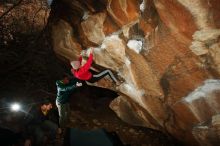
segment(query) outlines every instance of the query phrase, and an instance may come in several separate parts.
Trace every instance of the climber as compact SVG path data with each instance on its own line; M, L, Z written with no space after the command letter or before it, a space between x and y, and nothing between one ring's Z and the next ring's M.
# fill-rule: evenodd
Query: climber
M88 81L89 83L93 83L98 81L104 77L108 75L116 84L117 85L121 84L120 83L113 74L110 70L105 70L97 74L92 74L90 70L91 65L93 60L93 52L94 48L91 48L87 51L89 52L83 51L82 52L80 56L78 61L71 61L71 65L72 67L71 71L74 76L79 79L84 81ZM87 62L84 64L82 64L82 61L83 57L86 57L89 56ZM88 54L90 55L87 55Z
M75 78L71 79L66 75L65 74L62 80L60 80L56 81L57 89L57 93L56 104L58 109L59 117L59 122L61 127L63 128L67 122L69 115L70 110L69 103L69 99L72 92L72 91L81 86L82 86L82 82Z

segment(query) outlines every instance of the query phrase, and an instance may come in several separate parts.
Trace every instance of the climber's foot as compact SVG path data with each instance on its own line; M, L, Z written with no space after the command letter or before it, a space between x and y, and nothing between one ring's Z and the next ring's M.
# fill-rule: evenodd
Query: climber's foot
M116 87L117 86L121 85L122 82L121 81L117 81L116 83Z
M126 80L125 79L118 75L117 78L118 82L122 83Z

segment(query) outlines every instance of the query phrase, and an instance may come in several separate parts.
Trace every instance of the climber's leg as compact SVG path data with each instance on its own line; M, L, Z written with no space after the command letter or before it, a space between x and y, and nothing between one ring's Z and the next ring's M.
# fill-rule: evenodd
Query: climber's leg
M93 77L89 80L88 81L88 82L93 83L98 81L104 77L108 75L115 83L118 83L117 79L115 77L111 71L109 70L105 70L101 72L92 76Z

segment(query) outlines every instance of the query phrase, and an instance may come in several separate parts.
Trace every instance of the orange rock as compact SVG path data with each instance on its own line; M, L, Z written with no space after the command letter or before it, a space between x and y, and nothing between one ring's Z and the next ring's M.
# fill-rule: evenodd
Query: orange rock
M90 42L95 44L100 45L104 39L106 35L108 35L118 30L119 29L117 25L112 22L111 19L107 14L106 12L101 12L94 15L89 15L87 19L81 22L81 31L79 32L83 33L82 36L87 38L83 38Z
M151 0L149 1L143 0L142 4L144 9L142 10L140 19L139 25L140 29L144 32L145 35L149 35L149 33L153 32L155 28L156 28L159 23L159 19L158 19L159 17L157 12L153 1Z
M119 27L117 25L112 19L109 15L107 15L103 25L104 25L103 31L106 36L110 34L119 30Z
M119 26L122 26L127 24L138 19L139 16L138 3L136 0L110 0L108 1L107 10L109 14L115 21Z
M219 145L220 135L220 116L219 114L215 114L217 115L212 116L208 121L198 124L194 127L192 132L194 137L196 138L200 145Z
M177 1L169 0L161 0L159 1L155 1L155 6L157 9L161 19L166 26L170 29L171 33L176 34L178 34L177 33L182 35L188 39L192 39L192 35L197 28L193 19L193 17L186 8Z
M101 44L101 43L105 37L105 35L103 31L103 24L106 18L106 13L99 13L95 15L89 15L87 19L81 22L81 25L83 33L87 39L88 40L93 43L97 44Z
M81 46L76 40L73 36L72 33L72 27L66 22L62 20L56 23L58 24L53 25L52 30L52 37L54 46L54 50L56 54L63 57L64 58L69 60L69 61L78 59L78 57L82 48L81 47Z
M216 27L219 28L220 28L220 20L219 22L220 18L220 12L219 14L220 8L219 1L217 0L212 0L210 1L209 2L209 8L210 6L209 10L213 12L213 21L214 19L213 23L215 23Z

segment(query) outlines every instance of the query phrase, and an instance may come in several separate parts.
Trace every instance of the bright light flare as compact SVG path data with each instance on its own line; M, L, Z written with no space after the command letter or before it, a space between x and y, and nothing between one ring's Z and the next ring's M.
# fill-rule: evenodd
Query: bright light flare
M11 106L11 110L14 111L18 111L22 108L21 107L19 103L13 103Z

